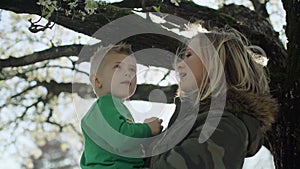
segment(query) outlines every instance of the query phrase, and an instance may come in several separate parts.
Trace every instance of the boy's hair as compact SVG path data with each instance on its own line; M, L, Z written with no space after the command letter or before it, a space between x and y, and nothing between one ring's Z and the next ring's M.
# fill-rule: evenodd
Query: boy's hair
M90 75L99 73L98 72L100 67L101 67L101 63L104 61L105 57L109 56L110 54L117 53L121 54L132 55L133 51L132 53L131 45L124 43L120 43L116 45L109 45L105 47L101 46L100 46L90 59L91 66L90 69Z

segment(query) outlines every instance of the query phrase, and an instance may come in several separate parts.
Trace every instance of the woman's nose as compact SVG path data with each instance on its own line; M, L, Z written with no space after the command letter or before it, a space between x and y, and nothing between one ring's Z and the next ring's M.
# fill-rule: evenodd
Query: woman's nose
M184 68L185 63L184 62L182 59L181 61L177 62L176 67L177 69L181 69Z

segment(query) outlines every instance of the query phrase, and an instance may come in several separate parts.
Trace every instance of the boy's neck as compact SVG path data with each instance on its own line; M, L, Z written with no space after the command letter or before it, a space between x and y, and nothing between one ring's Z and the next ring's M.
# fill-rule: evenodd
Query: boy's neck
M104 97L102 96L110 95L117 99L121 100L122 102L126 100L127 99L123 99L115 96L110 93L106 93L104 94L96 94L97 96L97 98Z

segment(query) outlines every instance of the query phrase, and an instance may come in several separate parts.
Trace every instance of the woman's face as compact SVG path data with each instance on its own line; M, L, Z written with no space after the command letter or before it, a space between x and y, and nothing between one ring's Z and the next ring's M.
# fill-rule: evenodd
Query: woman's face
M179 87L180 85L181 90L186 92L194 90L198 88L203 80L205 68L200 58L200 52L195 52L196 50L195 49L199 49L199 44L196 39L193 39L186 50L184 55L183 60L177 63L177 73L179 74L180 80ZM198 44L198 48L197 48L197 44Z

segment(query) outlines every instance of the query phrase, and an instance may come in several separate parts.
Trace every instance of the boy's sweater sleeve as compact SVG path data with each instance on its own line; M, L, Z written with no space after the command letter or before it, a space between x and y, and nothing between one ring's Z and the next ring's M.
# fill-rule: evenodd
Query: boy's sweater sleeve
M152 137L151 130L148 124L144 123L135 123L130 119L128 119L120 114L119 111L128 111L128 110L120 108L120 110L119 110L109 101L103 100L103 103L99 103L103 105L104 106L100 106L99 108L101 112L100 112L103 116L105 120L112 128L120 133L130 137L141 138Z
M112 100L106 99L108 100L103 99L96 102L91 108L89 112L85 115L81 122L82 129L86 136L90 138L95 143L106 150L114 152L124 153L133 151L137 151L136 154L140 154L140 149L143 148L143 139L139 139L142 138L151 137L151 130L147 123L133 123L130 119L126 118L119 113L123 108L125 112L129 110L124 107L116 108Z

